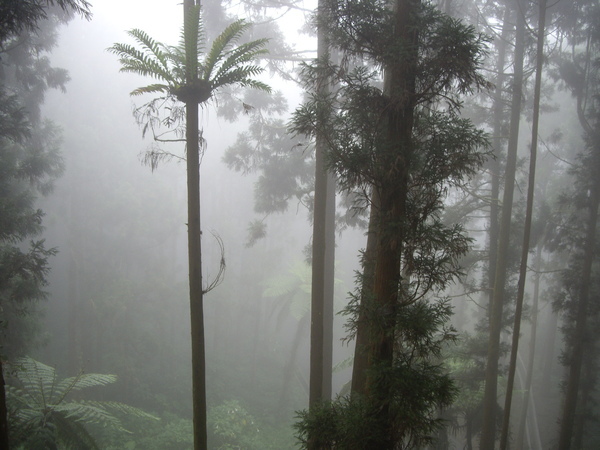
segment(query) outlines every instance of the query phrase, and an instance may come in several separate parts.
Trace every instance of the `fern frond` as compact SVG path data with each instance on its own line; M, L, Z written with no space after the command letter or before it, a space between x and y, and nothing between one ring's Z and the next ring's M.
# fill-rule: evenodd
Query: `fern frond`
M241 66L222 74L219 78L215 79L212 84L213 89L230 84L239 84L243 86L253 87L270 92L270 87L264 83L254 80L253 77L263 72L263 69L258 66Z
M198 51L201 26L200 23L200 5L195 5L185 10L184 27L183 32L185 57L186 77L186 81L195 80L198 76L198 59L199 49Z
M82 401L78 401L76 402L64 402L54 407L54 411L64 415L65 418L71 419L82 423L93 424L99 424L103 426L112 428L121 431L126 431L122 426L121 421L107 410L100 402Z
M170 48L154 41L145 33L140 30L132 30L127 33L142 44L143 49L141 50L129 44L125 44L117 43L107 49L110 52L117 55L122 66L119 71L127 73L135 73L140 75L154 77L169 82L174 82L170 68L171 58Z
M269 53L265 47L268 42L268 39L264 38L240 45L231 50L225 54L223 63L221 64L215 77L218 77L220 73L225 72L234 67L257 59L260 55Z
M241 83L242 86L264 91L268 93L272 93L272 88L267 84L262 82L250 79L245 81Z
M142 47L150 55L161 65L164 70L168 72L169 68L168 59L168 47L150 37L147 33L140 29L133 29L128 31L128 35L134 38Z
M246 23L242 18L229 25L214 41L204 61L204 66L205 72L202 77L207 80L211 78L213 72L217 67L220 61L226 56L228 51L239 39L242 35L250 26L250 24Z
M54 423L58 440L62 443L64 448L100 450L95 440L87 430L83 423L79 422L76 420L71 420L59 412L53 412L52 419Z
M161 84L152 84L147 86L137 88L130 92L130 96L137 96L142 95L148 93L170 93L172 87L167 85Z
M21 370L16 372L16 377L21 383L21 387L6 385L7 402L13 427L12 436L21 448L58 448L59 443L61 448L97 448L93 439L83 425L96 424L122 432L128 432L122 425L121 421L114 413L127 414L146 419L158 420L156 417L137 408L116 402L80 401L65 401L66 396L71 392L93 387L103 386L113 383L117 380L116 375L106 374L81 374L58 381L55 370L51 367L30 358L23 358L12 364Z
M36 404L41 406L45 406L52 401L52 397L57 378L55 369L40 362L36 361L29 357L24 357L15 361L14 365L23 371L18 376L23 388L23 393L28 397Z
M77 376L66 378L59 383L59 386L69 386L71 391L76 391L88 388L108 385L116 382L118 378L116 375L110 374L87 373L83 373Z
M120 402L112 401L105 401L101 403L103 407L109 410L114 412L136 417L158 421L161 419L141 409ZM89 403L95 403L94 401Z
M227 57L223 63L220 68L227 70L232 67L254 61L259 59L260 55L267 54L269 53L267 49L261 46L261 47L256 48L256 45L249 45L254 43L249 43L246 45L238 47L233 51L229 52Z

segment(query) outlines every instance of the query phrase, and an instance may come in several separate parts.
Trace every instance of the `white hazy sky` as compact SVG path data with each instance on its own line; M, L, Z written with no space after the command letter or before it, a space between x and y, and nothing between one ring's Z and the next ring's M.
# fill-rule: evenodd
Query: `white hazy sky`
M142 29L161 42L176 44L178 42L182 19L182 0L91 0L94 19L109 24L113 28L125 31L134 28Z

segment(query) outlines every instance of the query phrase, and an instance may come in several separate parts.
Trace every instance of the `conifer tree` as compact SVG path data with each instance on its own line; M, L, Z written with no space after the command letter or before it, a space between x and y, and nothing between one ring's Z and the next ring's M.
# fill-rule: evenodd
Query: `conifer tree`
M350 323L351 332L363 333L366 358L364 393L342 400L331 408L310 412L299 425L300 437L320 435L324 447L335 444L342 448L401 448L423 444L430 438L438 423L432 413L437 406L447 404L452 396L451 383L439 365L433 363L443 344L453 336L443 325L449 314L444 302L429 304L426 298L445 287L459 272L456 259L467 250L468 243L459 226L446 225L441 222L442 200L448 185L459 185L484 161L480 149L488 144L483 134L459 116L460 104L457 95L489 86L478 72L481 63L483 38L472 29L441 13L427 2L407 0L389 3L375 0L367 2L327 2L327 29L333 46L342 50L344 64L308 67L304 73L310 86L323 70L339 85L338 91L322 95L312 94L309 101L295 112L293 130L297 133L316 135L322 116L330 117L325 123L329 167L335 171L343 189L362 189L370 194L371 218L375 240L373 261L365 261L373 271L373 288L365 292L359 287L348 311L354 319ZM366 64L348 65L354 57L383 68L384 78ZM335 429L314 430L320 419L332 425ZM456 59L447 59L450 44ZM438 102L443 98L449 101L446 109Z

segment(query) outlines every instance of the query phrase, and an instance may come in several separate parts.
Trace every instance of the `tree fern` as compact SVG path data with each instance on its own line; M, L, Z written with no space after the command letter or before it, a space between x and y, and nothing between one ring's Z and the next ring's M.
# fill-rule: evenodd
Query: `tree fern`
M200 103L205 103L219 87L235 84L270 92L270 86L253 78L263 72L263 67L250 63L266 52L267 39L260 39L239 45L236 44L251 25L243 20L238 20L229 25L214 41L210 49L204 54L206 40L200 7L193 6L190 13L186 15L179 45L172 47L156 41L143 31L138 29L129 30L128 35L135 40L139 48L129 44L116 43L107 50L119 56L121 67L120 71L150 77L164 81L164 83L156 83L134 89L130 94L134 96L150 93L160 93L174 97L183 102L194 100Z
M96 424L121 432L127 432L116 414L131 415L147 419L158 420L157 418L137 408L122 403L110 401L106 402L68 399L70 394L84 389L108 385L117 381L117 375L88 373L59 380L55 369L26 356L13 363L14 383L6 386L12 444L16 447L31 448L55 448L90 449L98 448L86 425Z

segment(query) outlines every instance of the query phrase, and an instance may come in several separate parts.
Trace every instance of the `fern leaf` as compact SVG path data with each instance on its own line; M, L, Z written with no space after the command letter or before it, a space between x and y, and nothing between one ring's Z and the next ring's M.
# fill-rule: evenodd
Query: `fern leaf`
M99 424L103 426L112 428L121 431L125 431L121 424L121 421L102 406L101 402L81 401L75 402L65 402L55 406L54 410L64 415L65 418L71 419L82 423L93 424Z
M211 78L220 61L226 56L228 50L241 36L249 27L250 25L241 19L230 24L215 40L204 62L204 67L205 71L202 77L206 80Z
M185 15L183 35L184 39L186 78L187 82L198 78L198 62L200 30L201 30L200 19L200 5L196 5L186 9Z
M62 443L64 448L83 449L98 450L99 448L95 440L87 430L83 423L71 420L59 412L54 412L52 416L52 421L55 426L58 441Z
M120 402L112 401L106 401L101 404L107 409L119 413L131 416L147 419L158 421L161 419L141 409Z
M172 87L162 84L153 84L146 86L137 88L130 92L130 96L137 96L142 95L148 93L170 93Z
M217 78L223 73L225 73L232 68L254 60L260 55L269 53L265 47L269 39L260 39L240 45L228 52L227 53L223 62L216 73L215 78Z

